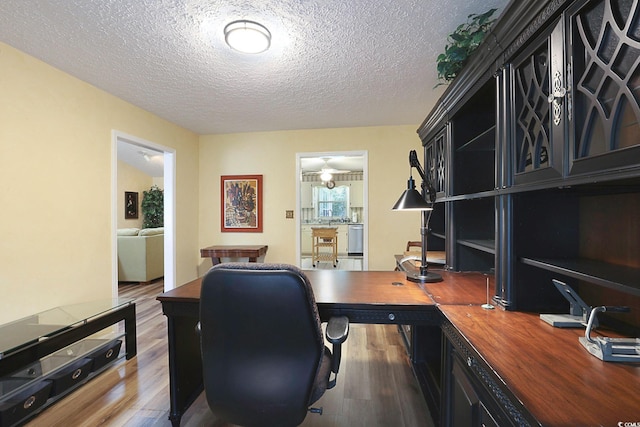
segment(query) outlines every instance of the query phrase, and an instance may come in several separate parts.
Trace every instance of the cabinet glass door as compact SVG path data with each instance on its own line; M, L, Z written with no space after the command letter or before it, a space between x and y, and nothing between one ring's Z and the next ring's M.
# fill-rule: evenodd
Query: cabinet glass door
M436 191L438 198L445 196L445 170L446 131L443 130L429 143L425 147L425 162L426 168L425 173Z
M558 23L535 43L533 49L514 61L513 73L514 93L514 115L513 122L515 139L514 160L514 182L519 184L536 180L557 178L562 176L563 135L566 124L564 101L565 92L562 41L562 24Z
M638 124L640 117L640 8L636 0L600 0L580 3L569 11L571 32L567 47L571 52L571 61L573 92L574 120L572 140L571 174L599 171L637 164L640 160L640 128Z

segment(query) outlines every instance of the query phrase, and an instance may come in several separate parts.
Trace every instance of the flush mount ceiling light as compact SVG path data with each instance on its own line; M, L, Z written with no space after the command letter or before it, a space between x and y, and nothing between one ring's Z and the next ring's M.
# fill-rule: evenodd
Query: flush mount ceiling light
M238 20L227 25L224 30L225 40L232 49L245 53L257 54L265 51L270 47L271 35L267 28L260 24L252 21L242 20Z

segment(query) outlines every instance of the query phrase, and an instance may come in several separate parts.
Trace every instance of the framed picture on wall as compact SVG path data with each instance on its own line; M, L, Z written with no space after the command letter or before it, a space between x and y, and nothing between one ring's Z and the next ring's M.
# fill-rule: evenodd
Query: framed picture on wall
M221 176L221 232L263 232L262 209L262 195L263 179L262 175L235 175L231 176Z
M138 219L138 192L127 192L126 190L125 195L124 207L125 211L125 219Z

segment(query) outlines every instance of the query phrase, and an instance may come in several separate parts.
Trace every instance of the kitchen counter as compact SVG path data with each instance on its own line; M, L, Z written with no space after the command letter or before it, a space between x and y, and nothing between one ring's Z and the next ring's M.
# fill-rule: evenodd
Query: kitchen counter
M330 222L304 222L300 225L304 226L317 227L335 227L339 225L348 225L363 224L360 222L349 222L334 221Z

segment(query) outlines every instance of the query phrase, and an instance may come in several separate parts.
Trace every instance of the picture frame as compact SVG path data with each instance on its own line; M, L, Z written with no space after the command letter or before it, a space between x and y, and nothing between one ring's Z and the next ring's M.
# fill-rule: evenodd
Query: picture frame
M133 192L125 191L124 200L124 213L125 219L138 219L139 214L138 213L138 206L139 208L138 199L139 192Z
M221 232L263 232L263 175L226 175L221 177L221 188L220 192L221 196Z

